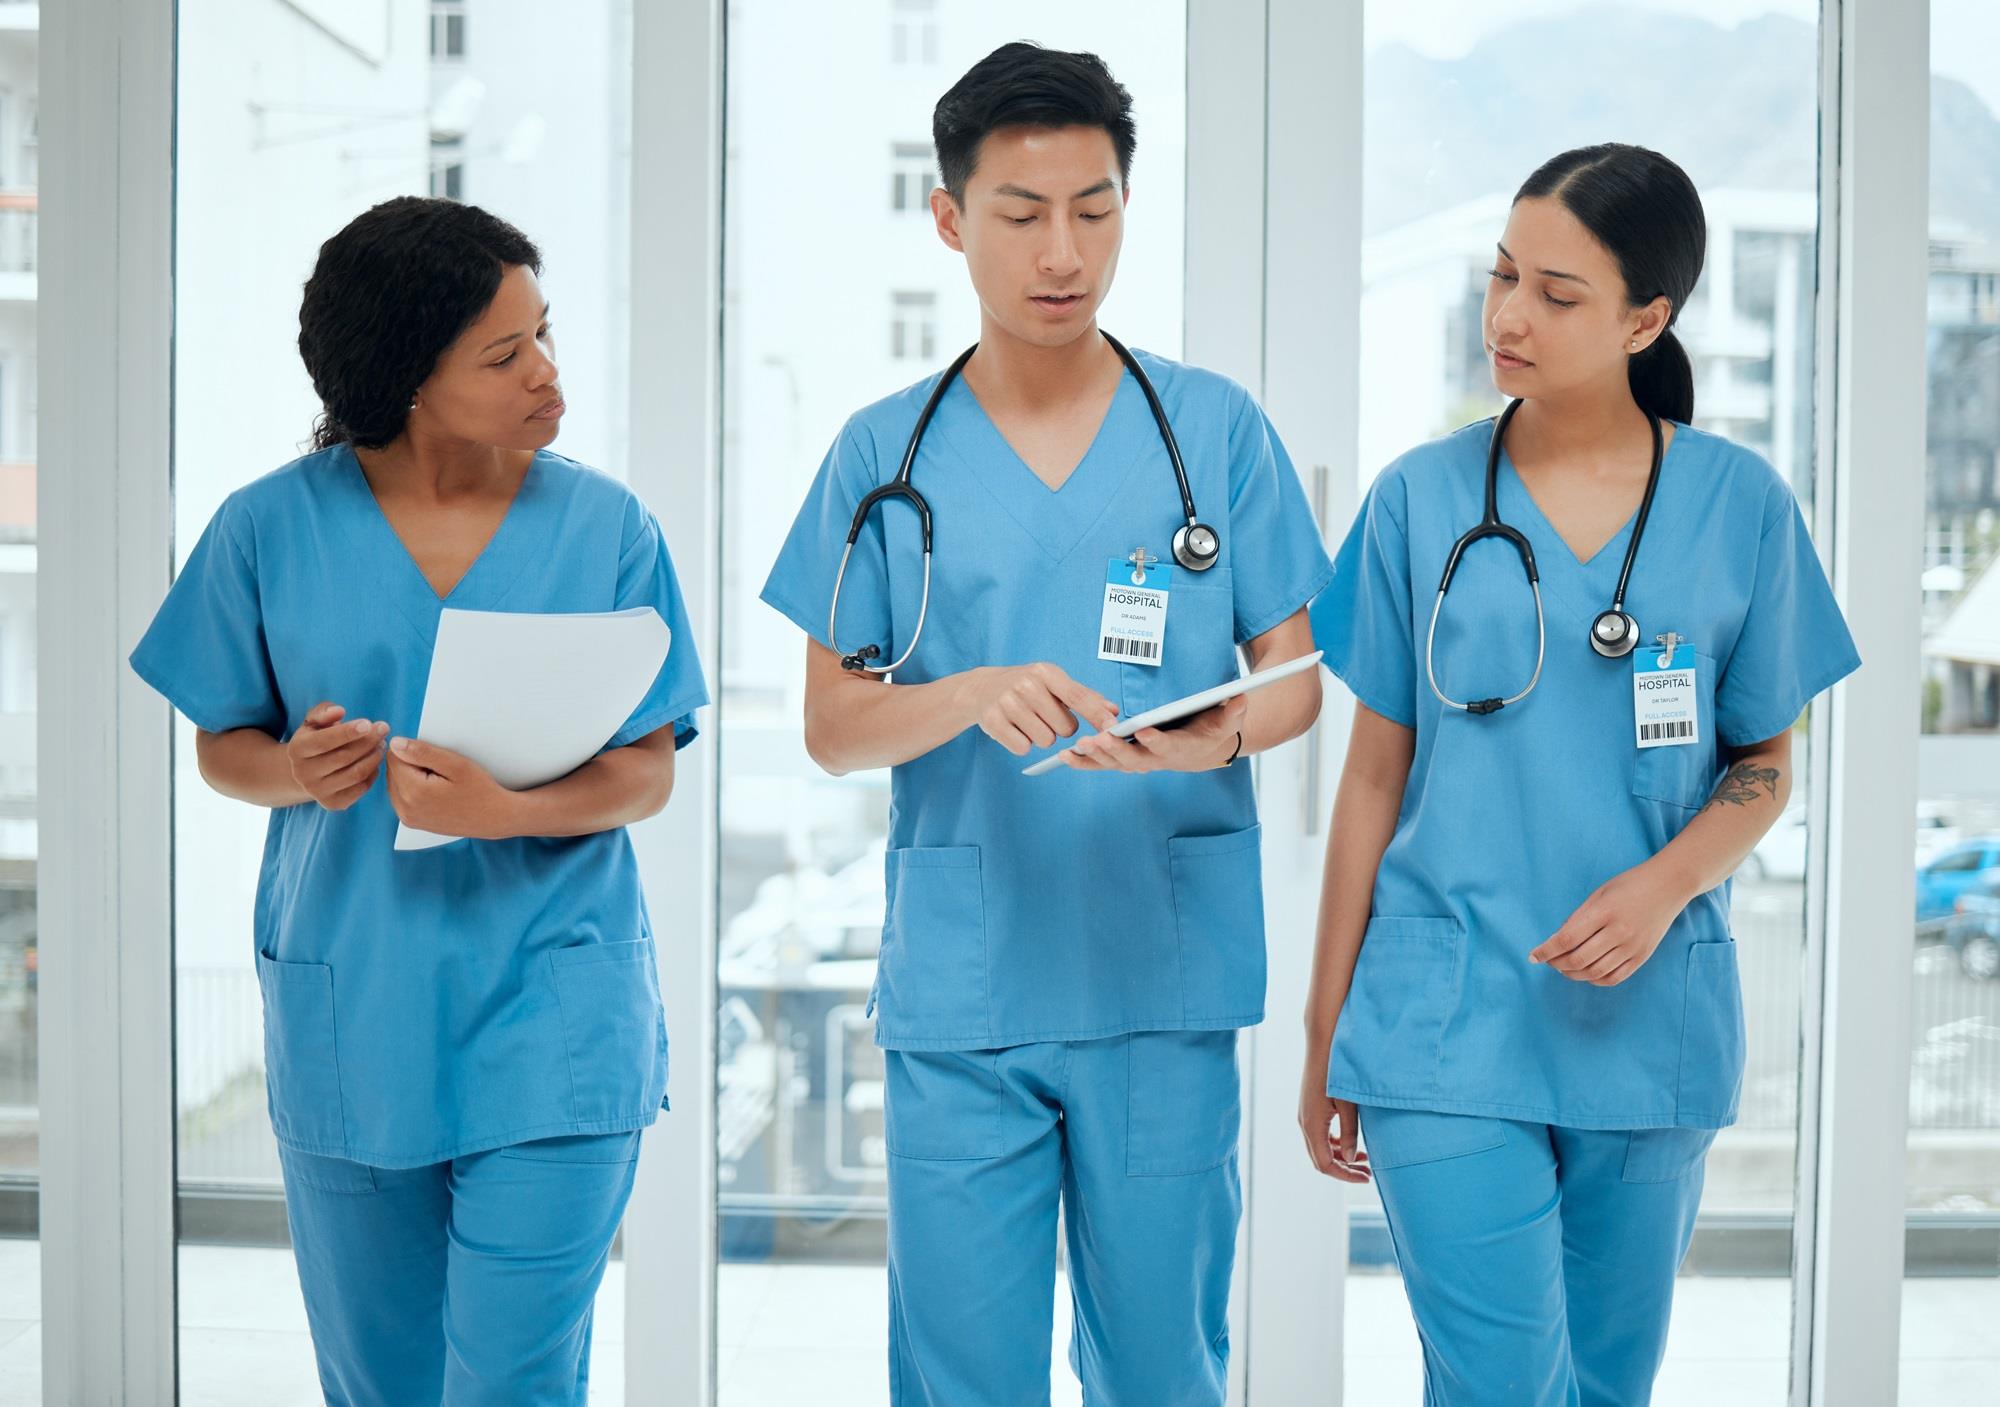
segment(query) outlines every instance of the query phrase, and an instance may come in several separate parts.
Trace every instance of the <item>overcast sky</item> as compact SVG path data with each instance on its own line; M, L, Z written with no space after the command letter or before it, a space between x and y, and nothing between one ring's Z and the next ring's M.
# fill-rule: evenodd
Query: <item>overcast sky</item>
M1377 1L1369 6L1367 40L1370 47L1396 40L1434 58L1459 58L1488 33L1528 19L1585 9L1587 0L1414 0L1413 4ZM1934 69L1967 83L1997 115L2000 107L2000 5L1990 0L1932 0L1931 50ZM1728 28L1754 16L1775 13L1814 23L1820 10L1817 0L1618 0L1633 7L1698 16Z

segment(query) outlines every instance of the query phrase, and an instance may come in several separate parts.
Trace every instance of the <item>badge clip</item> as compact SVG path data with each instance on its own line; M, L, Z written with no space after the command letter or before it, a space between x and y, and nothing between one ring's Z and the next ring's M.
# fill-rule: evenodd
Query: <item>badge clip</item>
M1656 636L1654 640L1664 648L1660 661L1660 669L1672 669L1676 647L1682 641L1677 633L1669 631Z
M1150 554L1142 546L1137 548L1125 559L1133 564L1132 585L1142 586L1146 583L1148 566L1161 560Z

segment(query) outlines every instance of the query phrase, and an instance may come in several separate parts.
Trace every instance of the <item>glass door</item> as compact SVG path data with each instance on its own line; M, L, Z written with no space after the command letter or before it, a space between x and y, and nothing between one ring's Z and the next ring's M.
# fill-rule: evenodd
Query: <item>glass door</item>
M1930 173L1926 464L1909 476L1909 491L1924 493L1922 730L1917 747L1919 807L1914 821L1915 908L1907 941L1914 968L1900 1389L1904 1402L1987 1402L2000 1391L2000 1077L2000 649L2000 558L2000 206L1989 195L1992 144L2000 135L2000 83L1974 55L2000 40L2000 13L1978 0L1932 0L1931 15Z

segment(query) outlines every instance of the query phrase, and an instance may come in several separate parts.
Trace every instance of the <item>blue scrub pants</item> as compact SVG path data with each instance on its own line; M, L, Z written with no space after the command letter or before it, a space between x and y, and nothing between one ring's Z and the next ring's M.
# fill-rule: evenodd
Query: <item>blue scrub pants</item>
M1425 1407L1646 1407L1664 1351L1675 1276L1691 1240L1713 1130L1685 1128L1602 1131L1363 1105L1358 1118L1425 1355Z
M1040 1043L983 1051L885 1053L889 1207L890 1385L896 1407L1047 1407L1059 1204L1062 1208L1074 1309L1070 1360L1090 1407L1220 1407L1225 1397L1228 1292L1241 1202L1236 1153L1240 1117L1234 1031L1141 1033L1093 1041Z
M549 1138L410 1169L388 1169L281 1148L288 1216L322 1387L329 1407L528 1407L581 1407L585 1404L592 1305L634 1179L640 1133Z

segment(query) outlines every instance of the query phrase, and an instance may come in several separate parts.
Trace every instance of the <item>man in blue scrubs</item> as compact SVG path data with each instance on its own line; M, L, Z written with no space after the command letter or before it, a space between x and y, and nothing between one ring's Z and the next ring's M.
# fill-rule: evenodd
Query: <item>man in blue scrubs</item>
M1246 757L1303 733L1317 714L1320 687L1310 671L1128 743L1102 733L1114 720L1235 677L1240 649L1259 667L1310 651L1305 605L1331 580L1331 566L1289 460L1255 401L1229 380L1141 352L1129 368L1096 323L1116 267L1135 136L1128 95L1096 57L1011 44L978 63L938 103L933 122L943 187L931 197L939 237L963 256L983 309L978 349L944 388L915 455L910 483L928 499L934 539L927 577L919 515L895 498L870 512L843 567L843 549L862 497L894 478L938 375L854 414L835 440L767 582L763 598L807 632L806 746L829 772L892 767L886 914L874 1008L887 1073L892 1400L955 1407L1047 1403L1058 1205L1064 1210L1075 1311L1071 1361L1093 1405L1221 1404L1225 1397L1227 1297L1238 1211L1236 1030L1262 1019L1265 984L1257 814ZM1219 556L1194 569L1173 548L1187 516L1148 385L1178 443L1198 517L1219 537ZM1082 736L1054 774L1023 777L1023 761Z

